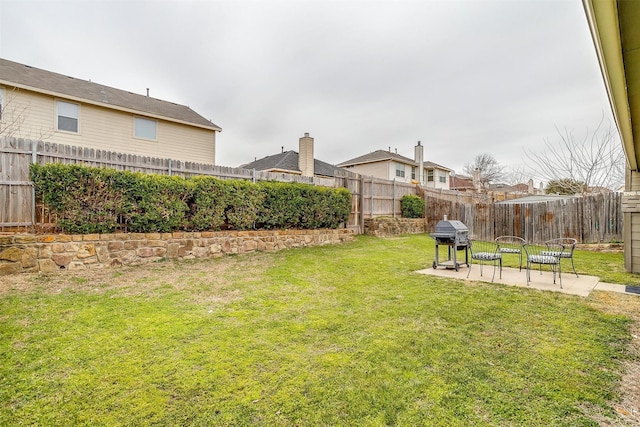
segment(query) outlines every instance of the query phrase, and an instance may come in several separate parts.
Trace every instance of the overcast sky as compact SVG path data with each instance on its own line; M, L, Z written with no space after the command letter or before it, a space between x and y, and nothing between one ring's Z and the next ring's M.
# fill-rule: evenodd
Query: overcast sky
M315 158L334 164L380 149L389 149L411 158L418 139L425 147L425 159L461 172L478 154L489 153L508 168L524 164L524 148L543 149L544 139L557 140L556 127L574 129L577 136L595 128L602 117L613 120L581 0L517 1L470 0L448 1L293 0L150 1L58 1L0 0L0 56L6 59L144 95L148 87L152 97L188 105L223 129L217 138L216 163L232 167L284 150L298 150L298 139L307 131L315 140Z

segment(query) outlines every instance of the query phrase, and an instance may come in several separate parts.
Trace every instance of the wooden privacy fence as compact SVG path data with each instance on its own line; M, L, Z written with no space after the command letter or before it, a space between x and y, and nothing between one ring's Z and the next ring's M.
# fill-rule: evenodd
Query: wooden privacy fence
M558 237L568 237L575 238L582 243L623 241L623 217L621 205L622 195L618 193L610 193L571 198L554 201L517 204L518 203L503 204L463 203L426 196L427 230L434 230L436 223L446 215L448 219L460 220L467 226L472 237L484 240L491 240L500 235L513 235L521 237L530 242L539 242Z
M2 137L0 141L0 229L30 228L36 226L43 221L42 209L37 209L32 184L29 180L29 167L31 163L44 164L49 163L82 164L87 166L104 167L137 172L172 175L187 177L202 175L213 176L222 179L240 179L256 181L275 181L304 183L330 187L345 187L358 196L360 176L346 171L339 178L306 177L293 174L267 172L250 169L235 168L130 154L16 138ZM356 210L349 223L350 227L361 227L360 216ZM353 202L354 209L360 209L361 202L357 200Z
M29 163L53 163L79 164L140 172L184 176L208 175L223 179L270 180L305 183L337 188L346 188L352 193L352 210L347 227L359 233L363 232L363 219L381 216L401 217L400 199L407 194L420 194L425 198L427 230L433 230L436 223L446 215L450 219L459 219L469 227L472 237L491 239L499 235L518 235L529 241L541 241L556 237L573 237L584 243L595 242L622 241L622 227L621 194L600 195L549 202L521 204L485 204L486 196L420 187L416 185L364 176L344 171L334 178L304 177L292 174L266 172L157 158L14 138L0 138L0 231L18 227L33 228L46 222L43 207L37 209L29 174Z

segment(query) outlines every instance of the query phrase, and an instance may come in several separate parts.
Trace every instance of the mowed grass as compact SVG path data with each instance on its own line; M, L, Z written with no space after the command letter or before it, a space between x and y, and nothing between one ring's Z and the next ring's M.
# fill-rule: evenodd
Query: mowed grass
M0 288L0 425L85 426L329 426L581 426L598 425L593 416L613 418L621 362L628 358L629 318L605 313L588 299L521 288L434 278L414 273L431 265L435 245L427 235L382 239L360 236L354 243L179 263L164 262L141 267L51 275L4 276ZM580 253L577 259L588 260L600 269L583 273L636 279L622 271L622 255Z

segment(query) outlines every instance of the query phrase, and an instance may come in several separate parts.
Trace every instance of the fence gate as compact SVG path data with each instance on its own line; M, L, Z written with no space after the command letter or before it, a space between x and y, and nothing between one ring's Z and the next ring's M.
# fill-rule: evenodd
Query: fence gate
M34 204L32 184L29 180L29 166L33 158L33 141L11 138L0 138L0 206L4 207L0 211L0 231L19 228L30 228L34 226L33 209Z

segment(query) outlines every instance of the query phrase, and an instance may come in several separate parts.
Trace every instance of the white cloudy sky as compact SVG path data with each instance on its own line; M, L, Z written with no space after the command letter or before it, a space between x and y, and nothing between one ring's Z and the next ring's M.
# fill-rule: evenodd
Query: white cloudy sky
M378 149L390 149L411 158L418 139L425 147L425 158L460 172L479 153L490 153L504 166L515 167L524 163L524 147L542 148L545 139L556 140L556 127L574 129L578 136L596 127L602 116L611 121L611 114L581 0L441 0L350 0L88 1L60 1L0 0L0 57L142 94L150 87L151 96L189 106L224 129L217 139L217 164L233 167L280 151L298 148L298 138L308 131L315 139L315 152L318 159L335 164Z

